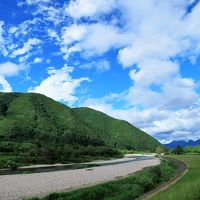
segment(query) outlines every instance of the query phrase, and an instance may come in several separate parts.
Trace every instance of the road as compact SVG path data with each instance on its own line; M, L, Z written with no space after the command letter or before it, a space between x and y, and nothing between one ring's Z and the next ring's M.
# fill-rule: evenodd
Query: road
M0 176L0 200L20 200L28 197L39 196L37 197L48 195L49 193L69 190L95 184L104 182L125 176L136 172L146 167L158 165L161 161L159 159L152 157L143 157L131 158L125 158L115 161L114 159L112 162L108 161L101 161L101 166L89 168L72 170L57 171L51 172L36 173L30 174L24 174L6 175Z

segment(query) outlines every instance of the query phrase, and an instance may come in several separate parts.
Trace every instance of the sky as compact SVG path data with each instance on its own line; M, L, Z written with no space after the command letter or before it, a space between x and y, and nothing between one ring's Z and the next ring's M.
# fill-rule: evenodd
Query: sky
M200 139L200 24L200 0L72 0L1 0L0 5L0 92L34 92L43 94L71 107L77 107L86 106L103 112L116 118L126 120L154 137L164 144L174 140L193 140Z

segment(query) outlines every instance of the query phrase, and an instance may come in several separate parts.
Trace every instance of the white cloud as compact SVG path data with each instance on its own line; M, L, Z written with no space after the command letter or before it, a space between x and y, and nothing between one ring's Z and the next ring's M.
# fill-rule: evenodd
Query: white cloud
M10 27L8 31L10 34L14 34L18 29L17 27L13 26L11 27Z
M110 64L107 60L103 59L101 60L93 61L88 63L82 64L79 66L80 68L85 69L89 69L96 68L97 72L101 73L109 70L110 68Z
M4 27L5 23L4 22L0 20L0 53L2 53L2 55L7 56L8 52L5 46L5 41L6 41L3 35L5 32Z
M41 15L39 16L43 15L43 16L45 20L45 21L53 23L54 25L58 25L63 22L64 19L65 21L65 15L64 17L63 10L65 8L54 6L54 2L50 1L46 3L44 2L40 2L39 4L35 4L37 8L34 13L35 16Z
M36 5L40 3L48 3L51 1L49 0L23 0L17 4L19 5L17 6L23 6L21 5L27 4L28 6L32 5Z
M24 46L21 48L17 49L13 51L11 56L14 57L21 55L23 55L27 53L34 48L32 47L38 45L41 41L39 39L35 38L30 38L32 39L28 39L28 40L25 44L24 42Z
M191 43L187 40L182 40L180 41L173 38L170 38L169 35L162 35L162 33L158 33L157 35L156 33L152 35L147 37L141 37L140 35L133 40L133 44L130 46L124 48L119 51L119 55L118 57L121 64L125 67L129 67L142 61L145 59L158 59L160 60L165 59L178 54L184 49L185 49L189 48L190 44ZM154 42L158 40L160 42Z
M40 46L37 45L40 43L40 40L35 38L35 31L39 29L39 22L41 22L39 18L35 17L35 18L26 20L21 22L20 24L10 25L9 23L3 24L3 25L0 29L0 36L1 41L3 38L3 42L4 43L0 42L0 50L2 54L6 59L8 58L12 58L12 59L18 56L22 56L22 58L18 58L19 60L23 60L23 63L26 59L25 56L35 47L36 47L34 53L34 54L40 50ZM5 29L3 31L2 27L3 28Z
M23 64L24 62L25 64L27 60L32 56L30 52L29 52L24 55L19 57L18 61Z
M0 75L0 91L3 92L12 92L12 89L10 85L7 80L6 81L4 77Z
M41 63L42 62L42 58L38 57L36 57L33 62L36 63L34 64Z
M0 91L6 92L10 92L12 91L12 87L11 86L5 78L8 77L14 76L18 75L19 72L27 68L25 67L27 66L22 65L18 65L10 62L8 62L0 64Z
M18 3L18 5L19 7L24 6L25 9L27 5L28 6L32 7L34 9L31 14L32 14L36 17L42 19L42 23L44 23L43 26L46 22L50 22L54 24L54 25L58 25L63 22L63 21L66 17L64 13L64 5L63 7L61 6L60 5L61 2L53 0L26 0ZM63 4L65 4L64 1Z
M36 30L38 30L38 27L41 21L41 19L37 17L32 18L34 19L28 19L24 21L17 25L19 26L15 27L12 27L14 26L9 27L8 32L10 35L9 34L9 39L16 40L17 38L20 42L22 38L23 39L25 39L20 37L30 38L29 37L31 38L30 34ZM14 41L11 43L15 43Z
M14 76L18 75L19 72L27 68L25 67L27 66L22 65L18 65L10 62L8 62L0 64L0 75L6 77Z
M61 41L60 40L59 36L57 32L51 29L49 29L48 28L47 33L51 40L55 40L54 39L57 41Z
M193 35L188 32L190 24L188 21L191 17L191 15L186 16L186 18L182 17L185 13L185 2L183 1L176 7L172 1L165 2L163 1L158 2L153 0L146 3L143 1L136 1L134 2L127 0L120 3L123 9L125 19L127 20L125 24L126 28L130 31L135 32L135 37L128 47L123 48L119 52L119 60L123 65L125 67L131 66L146 59L166 59L170 58L174 56L180 55L186 51L190 50L192 43ZM196 23L197 31L199 28ZM196 18L194 21L198 20Z
M86 0L88 1L82 0L72 0L67 6L65 10L70 16L76 19L83 17L93 17L97 15L104 14L109 12L114 8L116 4L116 0Z
M93 55L97 54L101 55L113 48L119 49L118 60L125 67L131 67L135 64L137 64L145 59L168 59L175 56L182 56L189 53L190 54L196 54L196 52L200 52L200 43L199 36L200 34L198 18L200 6L196 6L191 14L189 14L184 17L188 3L187 1L176 1L160 2L153 0L148 2L136 0L134 1L129 0L112 2L108 1L91 0L86 2L82 0L70 1L67 9L71 11L77 18L84 16L92 17L97 14L103 12L104 8L101 4L106 4L109 8L108 12L110 12L114 7L119 9L121 16L119 20L123 26L122 28L117 27L116 25L111 23L105 24L101 22L76 24L66 27L62 33L62 46L61 50L65 55L66 59L71 53L80 52L84 55ZM93 13L93 7L96 12ZM189 57L195 58L191 55L190 55ZM194 38L197 42L194 43Z
M80 41L81 41L87 32L87 26L83 25L80 25L74 24L68 27L63 28L62 34L62 38L64 45L68 45L73 42Z
M56 100L64 101L69 103L71 105L75 103L78 99L75 95L77 91L77 88L80 87L81 83L85 81L89 81L89 79L85 77L83 77L75 79L71 77L71 73L72 73L74 69L73 67L68 67L66 64L64 67L60 69L56 69L52 67L48 69L48 74L49 76L45 79L38 86L29 89L29 92L34 92L43 94Z
M84 25L80 25L74 24L68 27L64 28L63 27L61 47L62 46L61 50L65 55L66 60L68 58L70 54L74 53L79 52L86 57L96 55L102 55L102 54L107 52L108 51L113 47L118 48L127 44L132 36L132 34L127 33L123 33L117 28L111 25L100 23L95 23L97 24Z
M186 78L181 78L179 70L179 66L176 62L157 60L145 60L138 65L139 71L131 70L130 75L131 78L134 82L133 86L129 90L126 99L130 105L136 105L141 104L146 107L164 107L173 108L186 107L194 103L198 100L198 96L196 92L196 83L192 79Z

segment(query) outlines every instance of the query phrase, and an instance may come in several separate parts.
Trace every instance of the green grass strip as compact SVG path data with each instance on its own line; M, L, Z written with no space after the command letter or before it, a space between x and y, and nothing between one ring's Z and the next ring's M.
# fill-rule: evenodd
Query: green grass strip
M179 160L183 161L187 164L189 168L187 174L183 176L180 180L166 190L159 193L151 198L149 199L154 200L200 200L200 155L180 155L178 156L170 156L172 157Z

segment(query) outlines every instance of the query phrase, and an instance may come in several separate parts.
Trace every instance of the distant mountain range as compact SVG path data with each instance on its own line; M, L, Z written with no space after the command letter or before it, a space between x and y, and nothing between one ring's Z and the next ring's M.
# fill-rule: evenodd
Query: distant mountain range
M190 146L195 146L200 145L200 138L199 140L193 141L194 140L184 141L171 141L173 142L166 144L162 144L165 146L170 149L172 149L179 145L183 147Z

